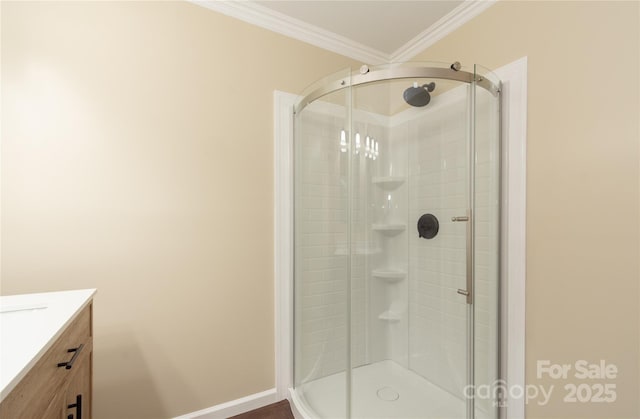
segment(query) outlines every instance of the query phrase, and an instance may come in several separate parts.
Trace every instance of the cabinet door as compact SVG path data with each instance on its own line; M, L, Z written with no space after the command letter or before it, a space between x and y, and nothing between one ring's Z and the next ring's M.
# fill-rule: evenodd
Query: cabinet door
M92 379L92 352L90 351L84 355L78 364L74 365L74 369L77 369L71 378L66 393L63 419L91 419Z
M65 398L66 394L64 392L60 392L52 401L47 408L42 416L42 419L66 419L66 416L64 414L66 411Z

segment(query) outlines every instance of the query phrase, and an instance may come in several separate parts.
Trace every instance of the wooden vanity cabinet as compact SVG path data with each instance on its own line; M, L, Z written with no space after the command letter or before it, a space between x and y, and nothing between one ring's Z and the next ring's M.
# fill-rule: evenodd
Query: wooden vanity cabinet
M0 418L6 419L21 418L65 419L91 419L92 388L92 305L90 302L76 317L49 349L0 404Z
M71 380L65 394L63 405L63 419L90 419L92 410L91 408L92 398L92 351L86 351L84 358L77 366L78 368Z

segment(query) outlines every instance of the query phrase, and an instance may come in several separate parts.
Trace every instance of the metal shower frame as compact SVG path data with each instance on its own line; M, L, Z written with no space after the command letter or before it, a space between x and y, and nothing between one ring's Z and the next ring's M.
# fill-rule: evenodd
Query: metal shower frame
M327 82L321 86L312 91L300 100L294 109L295 113L299 113L309 104L321 97L344 88L382 81L413 78L429 78L442 79L462 82L470 84L475 81L477 85L485 89L495 96L499 94L502 86L494 84L491 80L467 71L460 70L460 64L457 62L452 64L449 68L429 67L395 67L375 69L370 70L368 66L362 66L359 72L352 73L350 82L342 78Z

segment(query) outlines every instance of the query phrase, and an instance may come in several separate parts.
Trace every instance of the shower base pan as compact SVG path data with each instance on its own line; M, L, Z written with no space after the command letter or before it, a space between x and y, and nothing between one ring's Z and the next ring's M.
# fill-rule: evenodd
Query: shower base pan
M352 418L364 419L375 418L397 418L401 419L416 418L464 418L466 413L466 405L465 401L452 395L413 372L392 361L387 360L355 368L352 373ZM344 418L346 414L346 398L345 373L343 372L306 383L302 386L303 392L299 389L295 390L293 400L299 411L313 413L310 418Z

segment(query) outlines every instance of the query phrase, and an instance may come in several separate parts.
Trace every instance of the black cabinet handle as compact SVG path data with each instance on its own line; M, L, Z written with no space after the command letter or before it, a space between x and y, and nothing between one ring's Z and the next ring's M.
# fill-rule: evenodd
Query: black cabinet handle
M68 405L68 409L76 408L76 418L78 419L82 419L82 395L77 395L76 398L76 403ZM68 415L68 419L73 419L73 414Z
M84 344L81 344L80 346L76 348L68 349L67 353L74 353L70 361L66 362L61 362L57 364L57 367L65 367L66 369L70 369L74 366L73 365L84 346Z

